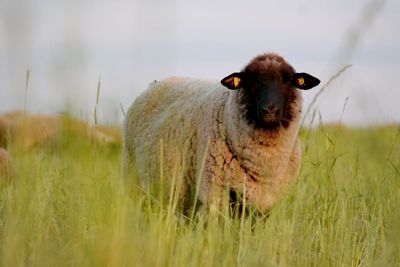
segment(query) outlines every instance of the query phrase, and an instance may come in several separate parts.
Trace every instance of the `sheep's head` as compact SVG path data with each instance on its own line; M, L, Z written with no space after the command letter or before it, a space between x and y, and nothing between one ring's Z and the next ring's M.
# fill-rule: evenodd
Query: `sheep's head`
M301 104L297 101L301 98L300 93L297 89L306 90L318 85L321 82L316 78L306 73L296 73L293 68L280 55L270 53L258 56L251 61L241 72L234 73L222 79L221 83L226 87L233 90L239 89L239 104L243 110L245 118L251 123L253 123L258 127L266 129L273 129L280 126L287 127L295 115L301 112Z

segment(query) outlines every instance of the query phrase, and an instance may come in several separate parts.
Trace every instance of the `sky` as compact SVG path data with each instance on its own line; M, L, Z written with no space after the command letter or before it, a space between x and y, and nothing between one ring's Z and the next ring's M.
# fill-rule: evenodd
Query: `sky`
M330 1L310 0L254 1L212 1L154 0L150 1L106 0L0 0L0 112L19 109L25 109L34 113L54 114L69 111L82 118L92 120L95 106L97 89L101 88L97 112L101 122L121 122L125 112L137 96L145 90L150 82L172 76L183 76L218 80L244 67L255 55L266 52L278 52L299 72L308 72L322 81L321 86L303 93L305 110L323 85L342 67L351 64L350 68L328 86L311 108L319 122L340 122L357 126L392 123L400 123L400 92L397 80L400 75L400 25L400 1L396 0L344 0Z

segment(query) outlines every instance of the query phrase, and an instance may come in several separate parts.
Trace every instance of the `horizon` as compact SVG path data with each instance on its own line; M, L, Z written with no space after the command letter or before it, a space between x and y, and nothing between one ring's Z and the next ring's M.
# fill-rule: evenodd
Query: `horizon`
M91 120L96 103L97 82L101 79L100 98L98 108L99 119L103 122L122 121L123 115L121 109L127 110L135 97L145 90L150 82L172 76L184 76L219 80L232 72L239 70L257 54L270 51L278 52L299 72L307 72L317 77L322 81L320 86L303 94L305 111L319 90L339 69L348 64L352 64L351 68L329 86L317 101L314 111L324 122L360 126L400 123L400 106L396 103L400 96L400 90L396 90L397 77L400 73L400 35L393 34L392 29L400 25L397 15L400 10L400 3L393 1L354 1L351 5L343 0L330 3L321 3L315 0L292 3L284 1L277 5L272 2L254 1L244 4L229 1L192 3L181 1L147 3L139 1L92 2L88 0L73 3L66 1L56 2L31 0L22 2L9 0L3 2L0 37L0 88L0 113L24 108L33 113L53 114L71 109L74 115ZM30 74L27 95L25 88L25 75L29 68Z

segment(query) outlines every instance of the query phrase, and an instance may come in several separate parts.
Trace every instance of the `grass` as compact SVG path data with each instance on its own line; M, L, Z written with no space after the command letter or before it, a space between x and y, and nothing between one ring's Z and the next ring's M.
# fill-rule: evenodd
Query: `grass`
M161 207L157 199L136 190L130 199L120 186L120 147L101 146L68 133L43 147L24 154L16 148L10 147L18 173L11 185L0 185L0 266L400 266L400 129L395 126L378 127L365 129L350 129L340 126L327 126L312 130L304 129L301 134L303 145L303 163L300 176L288 195L284 196L273 209L268 218L252 216L247 218L237 219L211 214L204 216L198 215L195 220L185 219L171 211L168 207Z

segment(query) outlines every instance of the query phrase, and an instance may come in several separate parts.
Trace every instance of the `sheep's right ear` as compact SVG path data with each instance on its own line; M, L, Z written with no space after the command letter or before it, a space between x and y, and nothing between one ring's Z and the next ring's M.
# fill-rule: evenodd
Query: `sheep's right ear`
M307 73L295 73L292 77L291 81L292 85L302 90L307 90L312 88L316 86L320 83L320 80Z
M233 73L230 75L221 80L221 84L230 89L234 90L243 87L243 82L244 74L241 72L236 72L238 73Z

